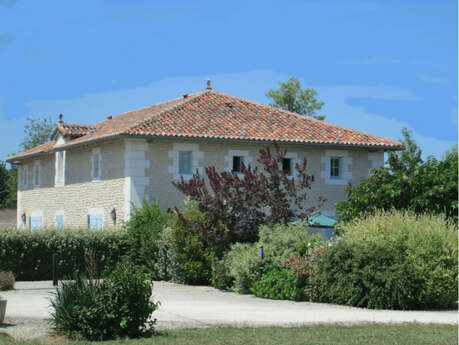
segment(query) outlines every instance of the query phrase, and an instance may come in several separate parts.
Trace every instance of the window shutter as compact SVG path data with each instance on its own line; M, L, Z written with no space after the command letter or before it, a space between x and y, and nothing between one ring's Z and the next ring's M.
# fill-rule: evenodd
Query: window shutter
M87 216L87 228L89 229L91 224L90 217L89 213Z

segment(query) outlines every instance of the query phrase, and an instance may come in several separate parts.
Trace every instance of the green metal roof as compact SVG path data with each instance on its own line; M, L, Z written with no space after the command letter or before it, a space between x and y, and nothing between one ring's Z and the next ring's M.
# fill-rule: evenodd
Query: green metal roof
M320 214L320 215L313 216L308 219L308 223L310 226L323 227L334 227L337 221L334 219Z

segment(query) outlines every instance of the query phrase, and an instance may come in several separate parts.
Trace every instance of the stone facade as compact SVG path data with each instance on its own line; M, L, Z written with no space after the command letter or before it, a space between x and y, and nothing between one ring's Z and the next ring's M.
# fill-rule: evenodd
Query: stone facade
M232 166L232 155L241 156L246 164L258 165L259 150L267 145L247 143L164 140L126 139L109 141L102 144L95 144L69 150L65 153L65 181L63 186L55 187L56 153L40 156L39 158L22 161L19 167L18 192L18 228L29 227L29 217L42 217L42 227L52 227L56 225L56 215L62 215L65 227L88 227L88 214L96 213L101 215L103 227L119 226L122 220L128 219L133 207L139 206L144 198L148 201L157 200L162 208L171 208L182 204L183 196L170 182L180 176L178 169L178 157L180 151L190 151L192 158L191 166L194 170L199 169L202 173L205 166L215 166L218 171L230 170ZM292 166L306 157L308 164L307 173L316 177L308 196L308 205L315 205L319 196L328 199L323 208L323 214L334 215L334 203L346 199L345 190L349 183L355 186L367 177L370 170L383 164L384 151L371 151L357 148L347 149L300 145L282 145L281 149L287 149L288 157L292 159ZM330 178L330 157L339 157L342 175L338 178ZM93 176L94 152L100 152L101 177L95 180ZM34 172L39 165L40 177L39 186L34 186ZM112 213L116 213L116 223L112 219ZM22 177L25 172L28 178Z

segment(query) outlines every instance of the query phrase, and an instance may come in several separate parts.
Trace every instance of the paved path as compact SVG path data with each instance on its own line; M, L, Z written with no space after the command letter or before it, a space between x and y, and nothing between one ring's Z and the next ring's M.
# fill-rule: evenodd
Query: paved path
M161 301L160 310L154 313L154 317L158 319L157 328L198 327L205 327L215 325L285 325L327 323L342 323L349 324L365 322L388 323L413 322L426 323L458 324L458 311L406 311L372 310L326 304L302 302L278 301L257 298L253 296L220 291L211 287L182 285L164 282L155 282L154 289L154 300ZM7 318L15 319L20 318L45 319L49 318L49 298L54 290L50 281L43 282L16 282L15 291L1 292L2 297L8 299Z

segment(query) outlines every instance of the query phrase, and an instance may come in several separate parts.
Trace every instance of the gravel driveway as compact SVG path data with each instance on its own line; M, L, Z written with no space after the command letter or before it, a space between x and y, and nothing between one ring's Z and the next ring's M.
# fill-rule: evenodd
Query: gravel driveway
M326 304L303 302L279 301L258 298L251 295L241 295L229 292L223 292L211 287L182 285L165 282L155 282L153 299L161 301L160 309L152 315L158 319L157 329L188 327L206 327L218 325L247 326L276 325L292 325L326 323L343 323L348 324L372 322L379 323L390 323L413 322L425 323L458 324L458 311L405 311L373 310ZM48 330L46 319L49 319L49 300L54 289L50 280L41 282L17 282L15 286L16 290L0 293L8 302L5 324L0 324L0 332L5 332L15 337L26 338L42 337Z

